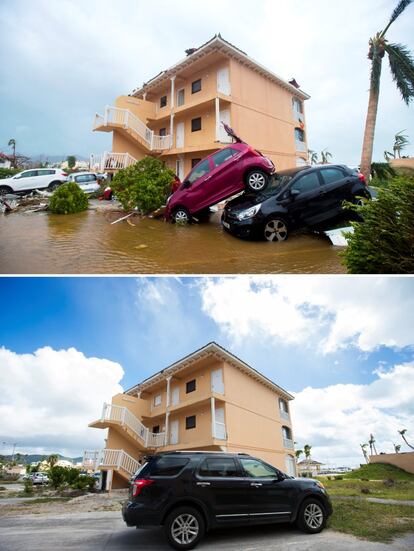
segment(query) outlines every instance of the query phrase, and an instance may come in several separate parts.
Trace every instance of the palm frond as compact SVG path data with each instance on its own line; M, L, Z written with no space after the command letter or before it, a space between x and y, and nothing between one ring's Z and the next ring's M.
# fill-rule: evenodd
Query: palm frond
M406 46L399 44L386 44L385 48L389 58L390 67L393 79L407 106L414 97L414 59Z
M398 4L394 10L388 23L386 27L382 33L382 36L384 36L389 27L390 27L403 12L407 7L411 4L412 0L400 0Z
M370 77L371 87L374 91L379 91L381 73L382 63L382 58L377 54L375 54L372 59L371 66L371 73Z

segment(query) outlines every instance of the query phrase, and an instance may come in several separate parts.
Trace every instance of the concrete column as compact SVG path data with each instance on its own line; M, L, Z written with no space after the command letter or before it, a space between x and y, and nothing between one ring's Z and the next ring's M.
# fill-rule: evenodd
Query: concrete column
M211 426L213 440L215 437L215 399L212 395L211 400Z
M170 105L171 109L174 109L175 105L175 80L176 76L174 74L174 76L170 78L171 82L171 92Z
M165 427L165 438L164 445L167 446L169 442L169 420L170 412L166 412Z
M173 141L174 123L174 113L171 113L170 118L170 147L172 147Z
M167 384L166 399L166 407L168 408L170 405L170 386L171 376L167 376L169 377L166 377Z
M107 470L106 486L106 490L109 492L111 491L112 487L113 473L113 469L109 469L110 470Z
M144 92L143 95L143 100L146 101L147 93L148 92Z
M216 133L216 141L219 141L220 131L220 102L218 97L216 97L215 100L215 113Z

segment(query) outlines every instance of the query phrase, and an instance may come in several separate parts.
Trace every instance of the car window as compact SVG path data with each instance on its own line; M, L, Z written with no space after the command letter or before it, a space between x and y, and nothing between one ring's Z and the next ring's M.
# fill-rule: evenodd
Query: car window
M258 478L279 478L279 471L272 467L260 461L255 459L245 458L240 458L242 465L248 476Z
M149 464L149 472L150 476L174 476L178 475L183 468L189 461L189 459L184 457L174 457L166 456L164 457L160 457L155 460Z
M54 170L46 169L41 169L43 170L38 170L37 173L38 176L52 175L56 172Z
M208 173L210 169L209 159L206 159L199 164L191 171L189 177L186 179L191 183L195 182L194 181Z
M212 156L214 166L216 167L222 164L233 157L234 156L238 153L238 150L231 148L226 148L219 151Z
M221 457L207 458L203 460L199 468L199 475L203 477L236 477L240 476L237 466L236 462L233 458Z
M291 185L291 190L296 190L301 193L308 192L320 187L319 179L316 170L315 172L311 172L302 176L295 182Z
M80 183L91 182L89 181L94 181L96 180L96 176L93 174L87 174L85 175L80 175L75 177L76 182Z
M335 168L328 168L320 171L325 185L328 184L341 180L345 177L343 172L339 169Z
M30 171L23 172L20 176L20 178L23 178L36 176L38 171L36 170L28 170Z

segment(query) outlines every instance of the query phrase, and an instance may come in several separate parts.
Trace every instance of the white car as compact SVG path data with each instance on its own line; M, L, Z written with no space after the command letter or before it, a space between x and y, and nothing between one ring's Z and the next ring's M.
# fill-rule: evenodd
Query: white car
M60 169L38 168L36 169L31 169L20 172L11 177L2 179L0 181L0 195L10 193L20 192L46 188L51 191L67 180L67 173L66 173Z
M34 485L41 484L45 484L49 482L49 478L48 478L47 474L41 472L37 472L32 475L32 482Z
M77 173L72 173L68 178L68 182L73 182L77 183L82 190L87 194L96 192L101 189L99 182L99 178L103 175L98 175L93 172L79 172Z

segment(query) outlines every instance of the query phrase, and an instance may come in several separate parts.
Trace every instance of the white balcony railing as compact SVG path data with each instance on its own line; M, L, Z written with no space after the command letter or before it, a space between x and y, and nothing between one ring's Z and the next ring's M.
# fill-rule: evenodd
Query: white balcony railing
M298 140L295 140L295 143L296 151L298 151L302 152L306 151L306 143L302 141Z
M104 117L96 113L93 125L93 131L103 126L117 125L130 130L138 136L142 140L149 150L154 150L159 151L171 148L171 139L170 135L164 136L155 135L154 131L149 128L146 124L129 110L122 108L107 106L105 108Z
M151 448L163 446L165 445L165 433L152 433L135 415L130 412L127 408L113 404L104 403L101 418L102 421L111 421L118 422L122 425L128 427L141 442L144 447Z
M100 155L91 154L89 162L91 170L101 171L102 172L110 170L118 170L126 168L131 165L136 163L138 161L128 153L122 153L106 152Z
M280 417L285 420L288 420L289 422L290 418L289 413L282 409L280 409Z
M109 468L122 469L128 473L131 476L137 471L141 464L123 450L107 449L102 450L88 451L84 451L83 462L83 466L86 468L95 470L100 467L103 468Z
M283 443L285 448L290 449L294 449L294 444L293 440L287 438L283 438Z

